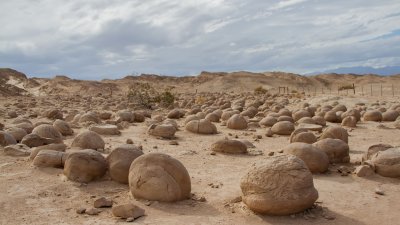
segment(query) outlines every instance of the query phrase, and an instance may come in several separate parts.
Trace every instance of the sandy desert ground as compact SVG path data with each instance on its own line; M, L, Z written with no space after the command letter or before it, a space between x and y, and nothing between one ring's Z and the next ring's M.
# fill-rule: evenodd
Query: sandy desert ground
M371 145L382 143L400 147L400 129L396 128L396 121L388 122L360 121L355 128L346 128L349 135L350 163L341 163L331 164L327 172L320 174L313 174L314 184L320 195L314 206L306 211L286 216L276 216L262 215L252 212L239 198L242 194L240 186L241 179L253 164L261 163L273 153L279 156L281 150L289 144L290 135L275 135L267 137L265 127L252 126L243 130L228 129L223 122L214 123L219 133L210 135L195 134L185 130L185 118L175 119L179 127L174 138L178 145L172 144L171 140L154 137L148 134L147 130L153 118L157 115L165 115L171 110L160 108L150 112L152 118L146 118L145 122L134 122L120 130L122 135L101 135L106 144L103 153L104 157L117 146L125 144L127 139L131 139L135 145L143 147L143 153L158 152L167 154L179 160L186 168L190 176L193 198L173 203L135 199L131 196L128 185L117 183L107 174L99 180L83 184L71 181L64 175L62 168L40 168L33 166L29 156L17 157L0 154L0 224L124 224L126 220L113 217L110 208L101 208L102 212L96 215L77 214L76 210L80 208L91 208L95 199L102 197L112 199L115 205L132 202L145 210L145 216L136 219L133 223L138 224L355 224L399 224L400 198L400 180L375 174L365 177L358 177L354 172L345 176L337 171L340 165L352 170L361 164L361 158ZM19 118L27 118L34 124L40 122L53 123L53 119L47 118L41 113L48 109L59 108L66 120L69 114L91 111L110 111L113 115L121 109L114 105L104 108L111 100L106 96L87 99L83 96L80 101L68 101L68 95L53 96L9 96L0 98L0 123L4 124L6 129L12 127L16 119L9 115L9 111L15 111ZM338 96L324 93L316 96L304 95L298 97L281 96L271 97L272 100L288 99L289 104L283 106L292 111L301 108L304 102L313 106L343 104L349 109L362 102L369 110L383 108L389 109L393 105L400 103L400 96L362 96L358 95ZM210 148L213 143L226 137L233 139L245 139L253 144L255 148L248 148L248 154L213 154ZM63 142L68 146L67 153L75 136L88 128L83 124L74 124L73 128L74 134L64 137ZM254 117L249 121L259 121L263 117ZM384 191L383 195L375 193L377 189ZM328 122L326 126L341 125ZM246 102L255 100L250 96ZM120 97L113 97L117 102ZM266 114L272 111L264 110ZM183 108L189 112L190 108ZM37 117L31 116L36 113Z

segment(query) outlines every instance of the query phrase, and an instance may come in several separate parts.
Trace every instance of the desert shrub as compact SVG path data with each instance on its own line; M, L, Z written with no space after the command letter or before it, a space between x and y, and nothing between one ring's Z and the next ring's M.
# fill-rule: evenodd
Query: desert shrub
M257 95L263 95L267 93L268 91L264 88L262 86L258 86L258 87L254 89L254 94Z
M160 93L157 93L155 97L154 98L154 102L158 103L163 107L168 107L174 104L175 100L175 96L172 92L172 88L168 88L166 89Z
M340 90L344 90L353 89L353 85L351 84L345 84L347 85L343 85L338 88Z
M157 103L163 107L167 107L173 104L175 100L175 96L172 92L172 88L167 88L163 91L160 92L158 91L148 83L134 83L129 86L127 97L129 102L134 104L138 107L145 108L151 108L153 104Z
M202 96L197 96L195 102L197 104L201 105L205 103L206 101L206 99Z

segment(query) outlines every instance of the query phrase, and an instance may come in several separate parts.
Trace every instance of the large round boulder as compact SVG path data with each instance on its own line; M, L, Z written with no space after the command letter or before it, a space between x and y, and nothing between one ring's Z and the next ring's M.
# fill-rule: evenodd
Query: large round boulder
M172 124L163 124L159 125L155 124L153 124L149 126L148 130L148 134L153 136L165 138L170 139L175 137L175 134L177 130Z
M274 124L271 129L274 134L283 135L290 135L295 129L295 127L293 123L288 121L281 121Z
M320 150L324 152L325 152L329 159L330 164L331 163L346 163L350 162L349 149L349 147L347 143L342 140L338 139L326 138L320 140L313 144L316 147Z
M182 163L168 155L159 153L150 153L137 157L130 166L129 177L129 185L132 195L136 198L149 200L153 201L172 202L178 201L190 198L191 192L191 182L188 172Z
M88 183L89 182L103 177L107 170L107 163L106 159L102 155L102 154L94 150L90 149L81 150L69 153L64 165L64 175L69 179L73 181L84 183Z
M382 113L380 111L376 110L370 110L372 111L368 111L364 113L363 117L364 121L372 121L381 122L382 120Z
M68 136L73 134L74 132L69 123L62 120L57 119L53 124L53 127L57 130L64 136Z
M380 175L385 177L389 177L396 178L400 177L400 148L396 147L398 148L391 148L384 151L380 151L373 155L371 160L375 167L375 171Z
M356 117L352 116L349 116L345 117L342 121L341 126L350 127L352 128L356 127L357 121Z
M193 133L204 134L215 134L217 133L217 129L215 125L211 122L210 121L205 119L200 119L202 120L193 120L187 123L185 127L186 130Z
M7 132L3 131L0 131L0 146L5 146L17 144L17 142L13 136Z
M63 137L61 133L55 128L52 125L48 124L41 124L33 129L32 134L35 134L43 138L53 139L53 140L61 142Z
M235 114L228 119L227 123L227 127L231 129L240 130L246 129L248 126L246 119L241 115L239 114Z
M68 155L67 153L59 151L51 150L46 150L44 149L39 152L33 160L33 165L37 167L47 167L62 168Z
M371 146L370 146L367 151L368 152L365 152L362 158L363 161L371 160L372 156L381 151L384 151L388 149L393 148L393 146L388 144L376 144Z
M318 193L314 186L312 174L303 161L297 157L286 154L265 159L261 165L253 166L241 180L242 200L250 209L258 213L273 215L288 215L300 212L311 207L318 198Z
M320 137L320 139L330 138L335 139L340 139L347 143L348 143L348 135L349 137L347 130L339 126L333 126L325 129Z
M135 159L143 154L142 150L140 150L137 146L130 144L125 144L114 149L106 158L108 164L110 176L113 180L122 183L128 184L128 180L129 170L130 166Z
M329 166L329 159L327 155L312 145L306 143L296 142L288 145L283 149L284 153L294 155L303 160L312 173L322 173L327 171Z
M297 129L293 132L292 133L290 137L290 143L299 142L311 144L316 142L317 141L317 137L311 132L304 128L300 128L298 129Z
M91 149L95 150L100 149L104 149L105 145L105 143L101 136L95 132L91 131L84 131L76 136L73 141L71 145L71 147L76 147L84 149Z
M232 154L240 154L247 153L247 145L242 142L238 140L234 140L222 139L224 140L220 140L212 144L211 149L212 151L217 152Z
M27 134L26 130L21 128L15 127L10 127L12 128L8 128L6 131L14 137L17 142L21 141L23 138L23 137L27 135Z
M400 113L398 111L394 110L389 110L385 112L382 115L382 120L385 121L394 121L399 117Z
M294 120L294 121L298 121L300 119L304 117L312 117L311 113L308 111L304 109L297 111L294 113L293 112L293 116L292 116Z
M276 118L271 116L266 116L268 117L263 118L259 123L260 126L265 127L271 127L276 123L278 122Z

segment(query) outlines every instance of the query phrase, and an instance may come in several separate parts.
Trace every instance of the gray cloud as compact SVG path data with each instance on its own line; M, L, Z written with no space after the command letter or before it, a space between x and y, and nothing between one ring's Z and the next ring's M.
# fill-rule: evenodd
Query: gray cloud
M396 0L375 1L371 0L337 1L301 0L262 1L258 0L243 1L235 0L191 0L185 1L171 0L125 1L87 0L83 1L25 0L1 1L0 24L2 28L0 35L0 67L12 67L35 76L52 76L56 74L64 74L83 79L99 79L107 77L119 77L133 72L178 75L198 74L201 70L222 71L249 70L256 71L282 70L300 73L355 66L383 67L400 65L400 2Z

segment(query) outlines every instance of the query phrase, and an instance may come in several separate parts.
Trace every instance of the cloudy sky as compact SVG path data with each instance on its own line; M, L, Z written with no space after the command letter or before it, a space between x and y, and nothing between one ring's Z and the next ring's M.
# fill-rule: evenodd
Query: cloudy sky
M307 73L338 68L362 66L375 68L400 65L400 0L259 0L145 0L13 0L0 2L0 67L11 67L32 76L49 77L58 74L64 74L74 78L89 79L114 78L136 73L153 73L167 75L195 75L204 70L209 71L285 71L299 73Z

